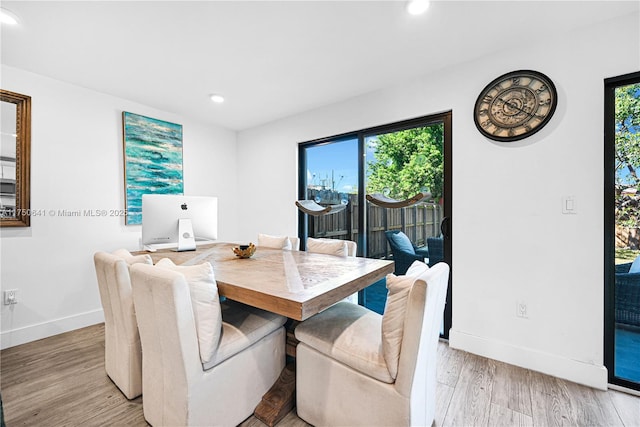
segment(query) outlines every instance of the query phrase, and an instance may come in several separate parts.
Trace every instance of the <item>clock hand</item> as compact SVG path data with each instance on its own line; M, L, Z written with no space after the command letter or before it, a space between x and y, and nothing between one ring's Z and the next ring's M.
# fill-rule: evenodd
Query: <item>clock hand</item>
M535 113L532 113L521 108L520 108L516 105L502 99L503 98L499 98L497 99L510 107L515 109L528 115L532 117L536 117Z

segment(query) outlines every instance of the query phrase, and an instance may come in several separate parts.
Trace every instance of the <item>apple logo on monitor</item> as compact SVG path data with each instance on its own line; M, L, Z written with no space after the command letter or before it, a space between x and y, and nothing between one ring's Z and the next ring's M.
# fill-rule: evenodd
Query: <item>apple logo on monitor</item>
M187 210L188 208L186 203L182 203L181 208L183 210Z

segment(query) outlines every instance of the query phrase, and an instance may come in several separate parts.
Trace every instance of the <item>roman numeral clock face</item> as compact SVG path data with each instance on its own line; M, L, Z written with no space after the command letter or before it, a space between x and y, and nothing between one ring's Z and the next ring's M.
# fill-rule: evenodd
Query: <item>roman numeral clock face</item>
M523 70L508 73L499 77L486 86L480 94L476 102L474 112L474 120L477 128L485 136L496 141L509 142L525 138L540 130L551 119L557 104L557 93L553 82L545 75L535 71Z

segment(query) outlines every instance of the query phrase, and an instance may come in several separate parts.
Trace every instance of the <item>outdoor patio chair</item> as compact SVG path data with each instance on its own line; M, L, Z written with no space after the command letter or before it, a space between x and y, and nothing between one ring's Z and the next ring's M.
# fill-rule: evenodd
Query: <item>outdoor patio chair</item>
M442 237L431 237L427 239L427 245L429 257L429 261L428 264L430 267L436 264L436 263L444 261L444 246Z
M417 260L423 262L425 258L429 257L429 253L428 249L423 247L421 248L415 246L410 240L406 234L399 230L389 230L384 232L390 246L395 264L395 269L394 274L399 275L404 275L412 263Z
M628 273L632 263L627 263L623 264L619 264L615 266L615 322L621 324L632 326L640 327L640 273Z

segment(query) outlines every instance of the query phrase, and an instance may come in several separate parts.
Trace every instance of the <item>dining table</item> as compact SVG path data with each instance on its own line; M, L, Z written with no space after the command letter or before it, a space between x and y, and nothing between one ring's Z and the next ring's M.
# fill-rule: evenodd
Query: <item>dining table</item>
M350 295L363 289L392 273L394 268L394 261L356 257L341 257L332 255L259 247L250 258L238 258L232 249L240 245L233 243L217 242L212 244L198 245L195 251L178 252L173 249L159 249L154 252L137 252L150 254L154 264L163 258L168 258L178 265L194 265L209 261L212 265L220 296L278 314L297 321L303 321L327 308Z

